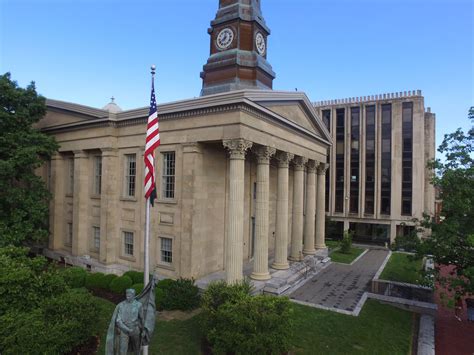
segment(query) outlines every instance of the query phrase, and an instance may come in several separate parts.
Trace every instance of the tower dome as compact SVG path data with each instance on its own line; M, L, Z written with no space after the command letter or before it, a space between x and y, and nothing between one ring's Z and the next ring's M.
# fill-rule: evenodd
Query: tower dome
M115 102L115 98L113 97L111 97L111 102L109 103L105 106L102 109L111 113L117 113L122 111L122 110Z

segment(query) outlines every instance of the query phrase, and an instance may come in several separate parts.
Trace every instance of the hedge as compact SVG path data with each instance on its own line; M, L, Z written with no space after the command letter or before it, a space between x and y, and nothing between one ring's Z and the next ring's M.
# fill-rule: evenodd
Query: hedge
M75 288L80 288L85 286L85 280L87 275L87 271L81 267L68 267L62 271L62 275L65 281L70 287Z
M121 277L114 278L110 284L109 289L110 287L110 292L111 291L118 294L125 295L125 291L133 285L133 283L132 279L128 276L119 276Z

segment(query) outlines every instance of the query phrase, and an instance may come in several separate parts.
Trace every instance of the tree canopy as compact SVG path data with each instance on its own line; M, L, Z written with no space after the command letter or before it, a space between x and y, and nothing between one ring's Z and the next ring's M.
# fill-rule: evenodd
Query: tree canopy
M439 159L432 163L432 167L436 169L438 173L434 178L434 184L440 188L442 202L441 223L432 225L432 236L421 245L421 253L431 253L434 257L434 261L439 265L455 265L455 273L452 277L444 278L438 275L438 280L459 294L474 294L474 125L466 133L460 128L453 133L446 134L443 141L437 150L446 157L444 162ZM471 124L474 124L474 106L469 109L469 117Z
M48 203L50 196L42 179L35 174L35 169L39 168L57 150L58 146L53 137L48 136L33 127L46 114L45 98L37 94L34 82L24 88L19 87L17 83L11 80L11 74L0 75L0 246L13 245L21 245L29 241L37 241L44 240L48 235Z

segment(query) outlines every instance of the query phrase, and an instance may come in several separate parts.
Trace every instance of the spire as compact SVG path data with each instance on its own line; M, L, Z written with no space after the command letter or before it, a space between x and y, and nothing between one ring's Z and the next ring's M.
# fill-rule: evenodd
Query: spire
M202 95L206 95L249 88L268 90L272 89L272 84L275 74L267 60L267 38L270 33L262 14L260 0L219 0L219 8L215 18L211 23L211 27L208 31L211 37L210 56L201 74L203 81Z

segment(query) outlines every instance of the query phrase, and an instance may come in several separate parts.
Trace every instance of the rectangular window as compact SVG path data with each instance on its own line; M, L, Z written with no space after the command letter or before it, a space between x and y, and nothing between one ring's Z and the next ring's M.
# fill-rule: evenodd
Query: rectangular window
M412 173L413 155L412 151L413 131L413 102L404 102L402 106L402 167L403 171L402 176L402 215L411 216L412 214Z
M330 125L331 121L331 110L323 110L322 112L322 116L323 122L328 130L331 131Z
M171 264L173 260L172 243L172 239L170 238L162 238L164 237L160 238L161 242L161 262Z
M344 142L345 134L345 109L336 109L336 160L335 193L335 212L344 212L344 172L345 156L344 152L345 148Z
M384 215L390 215L391 211L391 160L392 156L391 151L391 132L392 112L392 108L391 104L384 104L382 107L382 123L381 134L382 138L381 151L381 199L380 213Z
M360 133L360 107L351 107L351 160L350 164L351 168L350 195L350 202L349 211L352 213L358 213L359 199L359 162L360 160L359 155L360 151L359 147Z
M99 252L100 248L100 228L95 226L93 227L92 228L92 250L95 251Z
M74 158L69 158L68 161L68 181L67 192L69 195L73 195L74 189Z
M73 232L73 224L71 223L67 223L67 228L66 232L65 245L68 246L72 246Z
M163 152L163 167L162 182L163 186L162 188L163 194L163 198L168 199L174 199L175 195L175 152Z
M135 195L136 181L136 170L137 166L136 161L136 154L127 154L129 155L125 155L126 164L125 169L126 169L125 174L125 196L128 197L134 197Z
M95 156L94 159L94 182L93 191L94 195L100 195L101 193L102 172L102 157L100 156Z
M134 254L134 234L131 232L123 232L124 242L124 255L127 256L133 256Z

